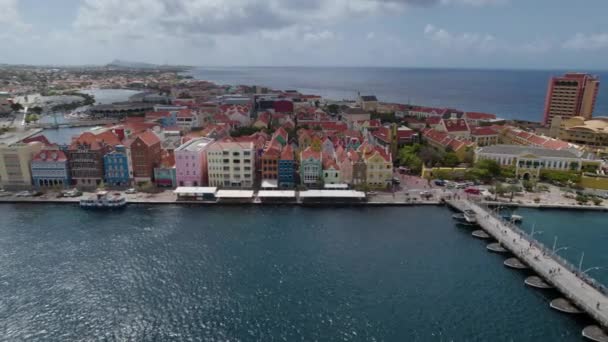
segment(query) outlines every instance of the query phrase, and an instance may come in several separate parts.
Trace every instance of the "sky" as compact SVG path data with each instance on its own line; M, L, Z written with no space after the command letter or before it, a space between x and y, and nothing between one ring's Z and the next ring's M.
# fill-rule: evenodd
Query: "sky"
M605 19L608 8L606 0L259 0L0 0L0 63L69 65L104 64L116 59L163 64L182 64L202 66L378 66L468 68L500 68L602 70L608 69L608 24Z

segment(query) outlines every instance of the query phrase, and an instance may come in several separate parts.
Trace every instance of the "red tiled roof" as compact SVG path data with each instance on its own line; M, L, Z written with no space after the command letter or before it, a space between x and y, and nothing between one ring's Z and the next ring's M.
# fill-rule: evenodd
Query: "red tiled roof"
M465 115L466 119L475 120L491 120L496 119L496 115L494 114L485 113L479 112L466 112Z
M97 135L91 132L85 132L78 136L73 139L69 148L72 150L77 149L79 144L85 144L90 145L90 150L97 150L102 148L102 145L114 146L122 144L117 136L109 130L105 130L107 131L102 132Z
M323 158L323 169L326 170L332 168L336 170L339 170L339 166L338 165L333 157L328 157L330 158Z
M43 135L37 135L39 136L29 137L21 141L24 143L39 142L45 145L51 145L50 141Z
M392 157L385 149L378 146L373 146L366 144L362 145L361 144L360 150L362 151L364 159L368 159L372 157L376 154L379 154L385 161L390 162L392 159Z
M180 118L191 118L195 116L195 114L191 111L193 110L187 109L182 109L177 113L177 117Z
M170 168L174 167L176 163L175 161L175 157L173 151L167 150L162 150L161 155L161 166L165 168Z
M169 111L159 111L155 112L154 111L150 112L147 112L145 115L145 119L148 120L156 120L162 118L167 117L171 115Z
M430 125L436 125L440 123L442 119L441 117L437 116L432 116L427 118L426 118L425 122Z
M443 125L448 132L469 132L470 130L466 120L462 119L443 119Z
M473 146L473 142L466 140L461 140L450 137L447 133L438 131L430 128L424 131L423 134L425 138L430 140L444 147L449 147L453 149L453 150L457 150L463 146Z
M495 128L491 127L475 127L471 130L471 134L475 136L483 136L498 135L498 131Z
M304 160L312 158L312 159L321 160L321 152L317 152L312 150L310 146L303 151L301 153L301 160Z
M157 143L160 143L160 140L156 134L155 134L151 131L145 131L137 136L134 140L136 140L139 138L142 142L148 146L151 146Z
M280 156L280 160L294 160L294 155L293 148L288 143L283 149Z

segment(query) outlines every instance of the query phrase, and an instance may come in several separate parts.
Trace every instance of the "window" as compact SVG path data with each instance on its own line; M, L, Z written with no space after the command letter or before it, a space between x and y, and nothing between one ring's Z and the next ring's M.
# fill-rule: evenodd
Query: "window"
M251 152L249 151L244 151L243 154L245 156L250 156L251 154Z

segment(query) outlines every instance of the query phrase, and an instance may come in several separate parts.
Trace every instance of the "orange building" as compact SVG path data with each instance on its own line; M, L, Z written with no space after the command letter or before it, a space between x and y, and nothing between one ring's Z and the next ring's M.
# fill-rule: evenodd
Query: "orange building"
M600 82L598 78L589 74L577 73L568 73L563 76L550 78L545 104L543 123L547 126L551 124L553 117L558 116L566 118L577 116L581 116L586 119L590 119L593 113Z

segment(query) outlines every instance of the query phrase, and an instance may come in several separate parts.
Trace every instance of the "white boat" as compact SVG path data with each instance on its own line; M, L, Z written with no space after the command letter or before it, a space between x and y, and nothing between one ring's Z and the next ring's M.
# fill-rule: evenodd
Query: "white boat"
M511 215L503 215L503 218L508 221L514 223L521 223L523 220L523 216L513 214Z
M84 199L80 199L80 207L88 209L116 209L125 207L127 203L125 197L117 194L112 195L105 191L100 191L94 195Z
M523 220L523 216L517 215L511 215L510 220L513 222L522 222Z
M477 223L476 214L473 210L468 210L468 209L464 211L464 216L465 220L469 223Z

